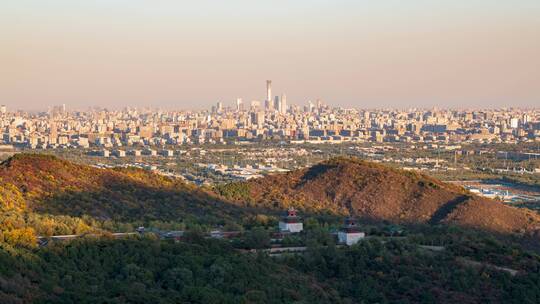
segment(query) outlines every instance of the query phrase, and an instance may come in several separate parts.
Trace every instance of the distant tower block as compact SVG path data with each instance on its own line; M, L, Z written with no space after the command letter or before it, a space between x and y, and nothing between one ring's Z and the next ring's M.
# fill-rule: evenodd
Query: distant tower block
M280 110L282 111L279 111L283 114L287 113L287 99L285 94L282 94L281 99L281 103Z
M352 218L347 218L345 221L344 226L339 230L338 235L338 239L339 243L348 245L349 246L353 245L365 237L365 233L360 231L357 226L356 220Z
M219 114L220 113L223 111L223 103L220 101L218 101L216 105L216 110Z
M284 232L297 233L302 231L303 229L303 224L298 216L296 211L294 208L290 208L287 212L287 215L282 218L279 223L279 228L280 232Z
M238 111L242 111L243 109L243 103L242 98L237 98L236 103L236 110Z
M272 99L272 95L271 90L272 82L271 80L267 80L266 82L267 90L267 96L266 100L267 100L271 101Z
M272 82L271 80L267 80L266 82L267 92L267 96L265 102L265 106L266 110L273 110L273 103L271 90Z

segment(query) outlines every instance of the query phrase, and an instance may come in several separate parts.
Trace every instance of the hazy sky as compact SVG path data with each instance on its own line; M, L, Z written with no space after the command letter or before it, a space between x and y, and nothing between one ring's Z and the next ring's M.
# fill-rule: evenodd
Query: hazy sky
M364 107L390 107L429 106L452 107L540 106L540 0L350 0L270 0L266 1L248 0L61 0L0 0L0 103L18 109L43 109L50 105L65 103L70 108L83 108L87 105L120 106L160 106L179 109L207 107L219 100L230 105L238 96L247 101L265 99L265 79L272 79L274 94L286 93L290 102L300 104L320 98L333 105Z

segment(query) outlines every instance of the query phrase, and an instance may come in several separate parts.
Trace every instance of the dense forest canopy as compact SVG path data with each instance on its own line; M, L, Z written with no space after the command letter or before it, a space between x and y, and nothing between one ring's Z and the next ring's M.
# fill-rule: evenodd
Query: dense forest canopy
M0 165L0 303L447 303L540 303L540 259L537 253L538 238L535 234L536 215L489 201L483 201L462 189L416 173L406 172L352 159L334 159L307 169L248 182L219 185L213 189L196 187L178 180L135 169L100 169L72 163L49 156L17 155ZM368 234L368 238L350 247L339 246L333 233L340 227L343 215L359 216L361 226ZM277 243L272 236L282 211L291 206L300 210L305 230L301 233L287 236ZM134 231L140 225L162 230L182 230L186 232L180 241L164 240L151 233L114 238L108 232ZM306 246L306 251L295 254L268 255L264 250L271 246ZM49 242L46 246L38 246L37 238L64 234L87 235L70 241ZM213 229L244 232L233 239L209 239L206 233ZM392 196L373 202L364 197L386 189L393 192ZM406 233L393 234L397 222ZM505 229L494 230L492 225L498 225Z
M195 233L188 235L182 242L168 242L149 237L116 240L104 238L89 238L56 244L37 250L11 247L3 243L0 253L0 298L2 303L46 302L63 303L454 303L538 303L540 296L540 257L485 235L455 228L415 235L417 242L445 243L447 250L440 252L425 250L409 240L382 241L378 239L370 239L348 248L325 244L313 233L308 240L308 250L302 254L271 257L263 253L243 253L234 249L228 241L203 238ZM519 274L513 275L486 265L503 265L515 269ZM467 265L468 261L486 261L484 266Z

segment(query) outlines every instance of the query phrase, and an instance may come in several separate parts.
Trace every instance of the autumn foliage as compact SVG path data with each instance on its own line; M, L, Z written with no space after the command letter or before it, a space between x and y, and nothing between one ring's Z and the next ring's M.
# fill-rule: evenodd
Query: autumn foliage
M33 233L23 229L31 228L35 235L44 236L67 234L80 234L105 230L114 231L126 231L133 230L133 226L161 222L173 228L202 224L217 225L235 221L236 215L244 212L233 205L224 203L212 193L183 182L140 169L101 169L90 166L77 164L46 155L32 154L19 154L0 164L0 204L1 232L11 240L31 240L18 235Z
M434 224L449 223L501 232L532 232L540 227L540 216L531 211L510 207L493 200L481 198L455 185L444 183L426 175L411 171L406 171L353 158L335 158L305 169L298 170L284 174L271 175L261 179L251 180L242 186L236 185L229 196L234 200L241 201L247 196L253 205L284 209L291 206L307 212L330 212L338 214L357 216L402 223L427 223ZM246 186L249 188L249 194L244 194Z

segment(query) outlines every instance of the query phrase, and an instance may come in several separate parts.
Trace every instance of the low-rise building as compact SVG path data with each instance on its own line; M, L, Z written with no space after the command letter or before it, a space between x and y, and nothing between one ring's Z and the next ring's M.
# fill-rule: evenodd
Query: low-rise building
M303 229L303 224L301 221L300 217L297 216L297 211L293 208L291 208L287 211L287 215L282 218L279 222L279 229L281 232L285 232L296 233L301 232Z
M365 233L360 231L354 218L347 218L345 221L344 226L339 230L338 235L338 242L350 246L355 244L365 237Z

